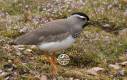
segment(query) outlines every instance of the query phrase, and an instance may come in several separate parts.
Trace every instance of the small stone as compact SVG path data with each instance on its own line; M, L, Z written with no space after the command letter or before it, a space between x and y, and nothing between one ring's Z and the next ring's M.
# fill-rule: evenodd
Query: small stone
M87 69L87 73L93 75L98 75L96 74L100 71L103 71L105 69L103 68L98 67L94 67L92 68L88 70Z
M46 75L42 75L40 78L40 80L48 80L47 76Z
M24 54L31 56L32 54L32 50L30 49L26 49L24 52Z
M18 32L23 33L29 32L27 31L30 30L26 27L23 28L19 30L21 31Z
M71 77L70 76L69 80L73 80L75 78Z
M37 49L37 46L33 45L29 48L33 49Z
M120 69L120 66L117 64L109 64L109 67L115 69L116 70Z
M0 77L7 75L7 73L6 72L2 72L1 74L0 72Z
M17 49L22 51L23 49L24 51L25 47L24 45L17 45L13 47L16 49L17 51Z
M120 63L122 66L127 66L127 61Z
M8 63L12 63L12 60L8 60Z
M26 52L32 52L32 50L30 49L26 49Z
M108 24L104 24L103 27L110 27L112 25Z

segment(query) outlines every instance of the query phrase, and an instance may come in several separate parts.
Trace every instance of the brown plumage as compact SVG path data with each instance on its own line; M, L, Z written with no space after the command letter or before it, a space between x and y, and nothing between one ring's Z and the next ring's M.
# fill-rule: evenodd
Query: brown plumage
M44 24L42 28L39 28L27 33L26 34L19 37L14 41L15 44L19 44L32 45L37 45L43 42L47 42L60 41L64 39L70 35L68 34L72 34L73 32L72 33L71 28L69 24L65 21L64 22L62 18L61 20L58 20ZM63 25L67 24L66 25L66 26Z

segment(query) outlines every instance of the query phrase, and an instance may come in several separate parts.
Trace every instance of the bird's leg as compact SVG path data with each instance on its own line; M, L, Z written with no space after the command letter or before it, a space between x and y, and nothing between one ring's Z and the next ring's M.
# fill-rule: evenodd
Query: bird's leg
M52 76L54 78L56 78L57 72L56 60L55 53L52 53L50 57L51 70Z
M57 74L57 70L56 61L55 53L51 53L51 56L47 54L45 54L46 57L51 65L51 69L52 77L55 78Z
M53 68L52 66L53 70L52 68L53 74L57 74L57 61L54 51L51 56L52 60L52 64Z

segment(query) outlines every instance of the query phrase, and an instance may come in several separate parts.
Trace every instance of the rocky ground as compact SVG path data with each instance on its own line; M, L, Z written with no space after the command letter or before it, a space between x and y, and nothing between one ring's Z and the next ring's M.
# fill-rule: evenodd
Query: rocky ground
M74 12L83 12L89 15L90 19L93 21L94 25L91 25L84 29L80 36L72 47L64 51L58 51L56 56L59 56L60 53L65 53L70 56L70 63L65 66L58 64L58 74L57 79L60 80L127 80L127 24L127 0L71 0L0 0L0 80L51 80L50 71L50 65L47 61L45 56L39 54L39 50L35 46L11 45L9 44L13 39L34 29L42 26L42 24L53 20L65 17L70 14Z

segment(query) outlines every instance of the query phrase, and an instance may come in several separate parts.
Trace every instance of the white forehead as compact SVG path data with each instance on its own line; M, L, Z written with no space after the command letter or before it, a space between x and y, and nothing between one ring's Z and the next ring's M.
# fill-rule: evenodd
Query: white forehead
M76 14L75 14L71 16L75 16L81 18L86 18L86 17Z

